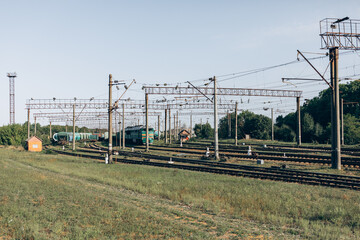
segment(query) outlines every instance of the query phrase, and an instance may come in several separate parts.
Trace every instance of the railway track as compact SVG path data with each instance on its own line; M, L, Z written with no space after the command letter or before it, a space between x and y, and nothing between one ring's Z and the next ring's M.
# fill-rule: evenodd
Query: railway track
M331 148L329 147L311 146L304 146L288 145L266 144L268 150L269 149L278 149L276 150L287 152L285 151L298 152L309 152L326 153L331 153ZM265 144L255 143L251 143L251 144L234 146L233 144L219 144L219 147L223 149L233 149L246 148L250 145L252 146L261 147L261 149L264 145ZM341 150L342 154L344 154L356 156L360 156L360 148L348 147L342 147ZM202 141L200 142L195 142L185 143L186 146L190 145L207 146L211 146L213 142L207 141Z
M220 156L224 157L233 157L241 159L257 159L257 158L265 160L273 161L296 162L304 163L321 164L331 164L331 156L320 155L312 154L296 154L275 152L259 151L255 150L258 156L248 155L246 150L240 150L222 149L220 152ZM206 150L204 148L196 147L182 147L170 147L156 146L152 145L151 150L166 151L193 154L197 154L204 155ZM356 157L342 157L342 164L345 165L355 167L360 167L360 158ZM135 148L145 148L142 146L138 146ZM213 148L209 148L210 152L213 152Z
M173 157L171 162L169 162L169 157L141 153L121 152L121 156L114 156L114 160L121 163L147 165L159 167L174 168L188 170L230 175L278 181L290 182L294 183L325 186L337 188L343 188L356 190L360 190L360 177L347 176L300 171L276 168L270 168L250 166L241 165L200 160L194 160L190 159ZM98 154L103 154L107 151L99 150L98 146L94 149L78 149L83 153L76 152L64 151L53 149L56 153L82 157L91 158L97 160L104 161L104 157ZM129 159L128 157L144 158L143 160Z

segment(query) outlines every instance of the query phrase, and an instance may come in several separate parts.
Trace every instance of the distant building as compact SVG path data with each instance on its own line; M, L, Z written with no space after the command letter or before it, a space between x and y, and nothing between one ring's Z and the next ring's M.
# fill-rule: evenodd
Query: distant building
M183 129L179 132L178 137L179 135L179 141L180 139L183 143L184 142L188 141L191 137L191 135L189 131L185 129Z
M39 138L35 136L33 136L29 138L26 141L26 147L28 151L35 152L41 152L42 150L42 140Z

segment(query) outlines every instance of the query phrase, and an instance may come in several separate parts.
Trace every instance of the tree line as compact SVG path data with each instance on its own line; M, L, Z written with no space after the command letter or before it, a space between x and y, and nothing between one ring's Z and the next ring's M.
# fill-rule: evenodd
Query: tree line
M27 138L27 121L23 124L16 124L8 125L0 127L0 145L12 145L19 146L24 145ZM40 138L44 144L51 144L50 131L50 125L41 126L38 122L36 125L36 136ZM61 132L65 132L67 127L58 125L52 125L52 133ZM89 132L89 129L85 127L79 128L76 127L76 132ZM31 124L30 127L31 136L33 136L35 129L35 124ZM72 132L72 126L67 128L67 130Z

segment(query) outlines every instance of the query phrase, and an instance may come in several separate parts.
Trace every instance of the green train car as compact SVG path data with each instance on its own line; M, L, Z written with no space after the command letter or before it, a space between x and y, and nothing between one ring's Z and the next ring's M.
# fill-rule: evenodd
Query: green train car
M137 126L134 126L125 128L125 139L126 143L131 144L146 144L146 127L141 125ZM149 136L149 143L152 144L154 140L154 129L152 128L148 128Z
M71 142L73 138L73 133L71 132L58 132L60 133L55 133L53 136L53 141L56 142L63 141L67 142ZM98 136L91 133L75 133L75 141L84 140L84 141L89 140L98 140Z

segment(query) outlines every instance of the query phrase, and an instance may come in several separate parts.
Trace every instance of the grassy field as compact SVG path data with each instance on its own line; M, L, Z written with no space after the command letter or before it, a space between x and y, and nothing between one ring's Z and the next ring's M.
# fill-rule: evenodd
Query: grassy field
M266 181L212 174L142 166L120 164L106 165L93 160L41 153L30 153L14 149L0 148L0 239L160 239L319 239L360 239L360 192L312 186Z

